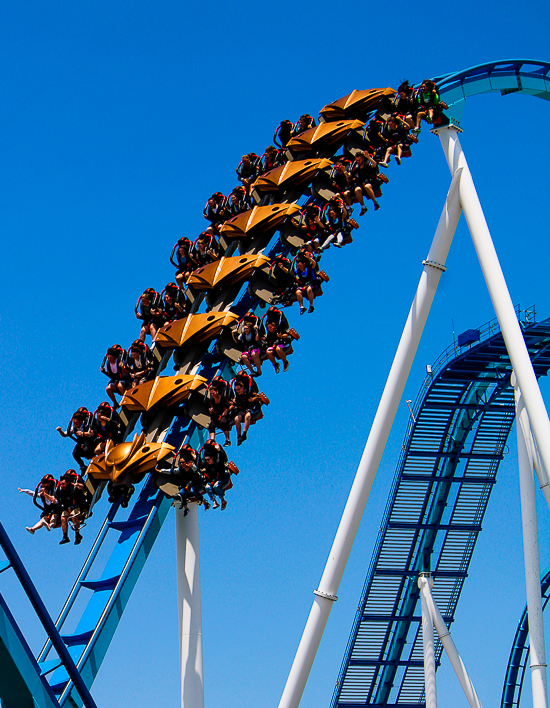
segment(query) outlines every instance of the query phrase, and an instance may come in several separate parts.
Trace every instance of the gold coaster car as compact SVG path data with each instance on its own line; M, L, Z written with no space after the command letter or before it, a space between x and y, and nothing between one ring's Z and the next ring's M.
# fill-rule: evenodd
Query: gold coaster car
M153 341L158 345L168 348L176 348L188 344L192 344L208 340L218 336L225 327L229 327L238 320L238 315L230 312L213 312L207 313L191 314L184 318L175 321L159 329Z
M138 412L149 411L155 406L167 407L178 404L190 397L192 391L204 389L206 385L206 379L197 375L177 375L169 377L157 377L153 380L138 385L127 391L121 401L121 405L130 411Z
M145 435L143 431L139 437L136 433L132 442L124 442L115 446L111 440L107 441L105 452L93 458L88 468L88 475L98 480L110 480L114 482L123 475L130 475L134 478L141 477L156 466L158 462L168 456L174 448L166 443L145 443Z
M362 91L356 90L340 99L332 103L326 105L320 112L321 121L329 122L347 119L365 119L367 113L378 109L381 99L386 98L392 100L396 93L395 89L389 88L376 88Z
M364 127L364 122L359 120L342 120L340 121L321 123L317 126L305 131L291 139L286 146L286 150L290 151L291 155L295 155L299 153L308 153L317 152L324 149L331 148L333 153L335 147L342 144L351 131L358 130Z
M260 255L245 255L236 257L222 258L220 260L202 267L192 273L187 280L187 285L197 290L212 290L221 285L225 286L234 284L251 276L257 268L261 268L270 259L266 256Z
M324 159L310 159L288 162L283 165L273 169L260 176L252 185L253 196L261 198L261 195L300 187L312 181L318 171L332 164L330 160Z
M301 207L296 204L275 204L268 206L256 206L251 210L238 215L226 221L220 228L220 235L226 239L251 239L257 236L271 233L280 228L287 218L300 211Z

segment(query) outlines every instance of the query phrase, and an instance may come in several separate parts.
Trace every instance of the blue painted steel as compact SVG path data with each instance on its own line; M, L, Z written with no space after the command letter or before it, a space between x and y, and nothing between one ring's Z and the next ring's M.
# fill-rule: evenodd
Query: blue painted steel
M508 663L501 701L501 708L511 708L519 706L521 695L529 654L529 636L527 606L525 606L517 628ZM541 586L541 595L544 611L550 600L550 566L542 573Z
M31 604L55 649L67 673L73 681L80 698L86 708L96 708L95 703L90 695L89 691L75 665L50 616L45 607L39 594L31 580L21 560L9 538L2 524L0 522L0 545L26 594ZM7 607L4 607L4 616L7 617ZM19 646L23 646L20 637Z
M550 63L524 59L512 59L481 64L458 72L440 75L434 78L439 87L441 98L449 105L448 116L458 122L461 120L466 99L474 95L498 91L503 95L518 93L536 96L545 100L550 100Z
M513 389L509 382L511 366L497 323L494 319L480 330L480 343L467 349L450 346L432 368L417 397L385 513L332 701L332 708L424 704L423 656L417 579L420 572L431 571L435 579L434 596L448 626L453 622L456 608L498 468L506 448L506 441L515 416ZM521 311L517 312L537 376L546 375L550 367L550 319L535 325L533 310ZM442 647L439 641L436 645L436 661L440 659Z

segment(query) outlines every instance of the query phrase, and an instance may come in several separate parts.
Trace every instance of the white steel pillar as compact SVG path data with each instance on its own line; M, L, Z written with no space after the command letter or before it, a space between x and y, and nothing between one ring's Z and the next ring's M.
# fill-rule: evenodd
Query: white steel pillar
M515 390L517 440L522 521L526 588L529 628L530 663L533 701L533 708L547 708L547 674L545 652L544 629L540 579L540 565L534 478L532 462L524 432L528 427L527 411L521 403L521 394L514 375L512 375L512 384Z
M299 704L334 601L370 492L417 349L435 294L461 213L458 193L461 171L457 171L453 178L439 222L409 314L369 435L318 590L299 645L280 703L278 708L296 708Z
M199 534L198 505L194 503L189 505L189 514L185 517L178 509L176 517L177 569L179 623L181 688L181 708L204 708L203 656L202 649L202 625L200 573Z
M519 400L516 403L516 424L521 426L522 433L527 445L527 449L530 460L535 470L539 484L545 498L547 504L550 510L550 485L547 472L543 464L530 426L529 417L524 405L520 392ZM515 382L515 377L512 381Z
M433 619L425 596L423 592L420 593L422 617L422 634L424 661L425 685L426 708L437 708L436 672L435 659L434 634ZM433 579L430 577L426 577L427 582L433 587ZM419 577L418 586L422 591L422 585Z
M452 175L458 170L462 170L459 187L460 201L499 323L507 350L524 399L524 404L528 411L533 431L545 469L550 471L550 422L507 286L469 169L456 129L451 126L434 131L439 135Z
M471 708L482 708L481 704L471 681L449 631L440 612L435 603L431 594L430 585L426 577L420 576L418 582L419 586L430 611L436 629L445 650L447 654Z

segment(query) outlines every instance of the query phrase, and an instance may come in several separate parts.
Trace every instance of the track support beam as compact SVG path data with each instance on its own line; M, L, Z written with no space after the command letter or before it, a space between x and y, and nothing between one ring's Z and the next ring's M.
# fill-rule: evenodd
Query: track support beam
M530 427L527 412L523 404L521 393L515 376L511 375L514 388L516 407L516 425L523 538L526 588L529 629L530 660L533 708L548 708L547 689L547 672L540 576L540 563L532 450L529 445L530 435Z
M189 505L189 513L185 518L180 510L176 512L177 577L178 591L179 633L180 638L181 708L204 708L203 654L202 649L202 623L201 600L198 505L194 503Z
M435 294L461 213L459 195L460 169L453 178L417 290L369 435L319 586L278 708L297 708L304 690L353 544L404 389Z
M455 127L451 126L433 130L439 137L453 177L461 170L459 189L460 201L500 327L507 350L528 412L538 449L545 469L550 471L550 422L509 292L467 162Z
M422 619L422 632L424 663L426 708L437 708L436 672L435 659L435 650L433 618L425 596L421 591L420 597L421 601ZM433 587L433 579L429 576L420 576L425 578L431 587ZM422 589L420 577L418 583L420 589Z

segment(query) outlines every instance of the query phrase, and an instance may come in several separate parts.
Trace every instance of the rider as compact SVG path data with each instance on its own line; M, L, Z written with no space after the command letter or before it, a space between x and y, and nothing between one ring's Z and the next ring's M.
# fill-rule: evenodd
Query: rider
M116 409L119 405L115 397L115 392L122 396L130 386L130 379L126 364L127 353L118 343L108 348L108 349L100 368L102 373L109 377L110 381L106 388L106 392Z
M54 495L57 482L51 474L45 474L34 490L18 488L18 491L33 497L33 502L41 511L40 520L31 527L26 526L26 530L34 536L35 531L43 527L50 531L52 527L50 523L55 512L57 500Z
M94 428L97 438L97 443L94 452L97 455L104 452L107 441L112 439L114 446L122 441L123 433L123 426L119 416L115 409L106 402L101 402L94 414Z
M366 194L367 198L373 201L375 211L381 208L374 193L379 184L378 179L379 170L376 162L365 150L357 154L351 170L351 187L356 199L361 205L360 216L364 215L368 211L362 195Z
M128 359L127 366L132 384L134 386L143 383L154 378L155 373L154 371L155 357L147 345L140 340L135 340L130 347L128 351Z
M237 445L240 446L247 438L247 433L250 425L263 417L261 409L263 400L259 393L255 381L247 374L243 370L236 375L233 384L234 396L230 410L234 417L237 433ZM243 424L242 433L241 432L241 424Z
M249 370L252 376L261 376L261 345L262 329L261 322L258 317L249 312L240 320L241 330L240 325L232 334L235 343L243 345L245 349L242 354L240 360Z
M72 453L73 457L79 465L81 471L85 471L87 466L84 463L83 458L90 459L94 456L94 452L97 442L97 437L93 415L85 407L81 407L72 416L66 431L63 431L60 426L56 427L57 432L63 437L69 437L77 443Z
M170 257L170 261L177 269L175 279L179 286L182 287L184 283L196 266L191 256L192 242L188 239L182 236L174 246Z
M213 509L218 508L220 505L216 499L217 496L221 501L221 510L223 511L227 505L225 498L225 491L230 483L230 473L228 469L228 460L227 455L221 446L215 440L208 440L201 450L202 455L200 461L199 471L206 481L205 489L213 503Z
M274 307L270 307L264 316L267 333L263 339L267 357L274 367L276 373L280 373L280 366L276 359L280 359L283 363L283 371L286 372L289 366L287 356L293 353L292 344L292 338L287 318L281 311Z
M175 320L184 318L189 313L190 304L185 295L184 291L174 282L170 282L165 287L162 294L162 307L164 314L165 323L167 324Z
M195 500L200 504L204 504L205 511L210 508L210 504L204 499L205 479L198 468L199 464L199 454L189 445L184 445L173 459L170 468L168 466L168 460L163 460L157 465L156 469L161 472L166 472L169 468L172 473L175 473L179 490L178 494L174 495L172 498L180 503L180 509L184 508L184 517L189 513L188 505L190 501Z
M135 308L136 318L143 320L139 338L143 343L149 333L153 339L156 335L158 328L162 327L165 321L162 306L162 300L160 294L156 292L153 288L147 288L140 297L137 302Z
M295 260L293 271L297 288L295 294L300 306L300 314L302 315L306 312L306 308L303 303L305 294L309 302L309 307L308 312L311 313L315 310L313 303L314 297L314 290L319 283L318 272L318 265L313 256L305 251L300 251Z
M220 429L224 434L225 438L224 447L231 446L230 433L231 424L229 413L231 402L229 395L230 391L229 385L222 377L216 377L209 387L209 406L210 422L208 426L208 430L211 440L215 440L215 433L216 429Z

